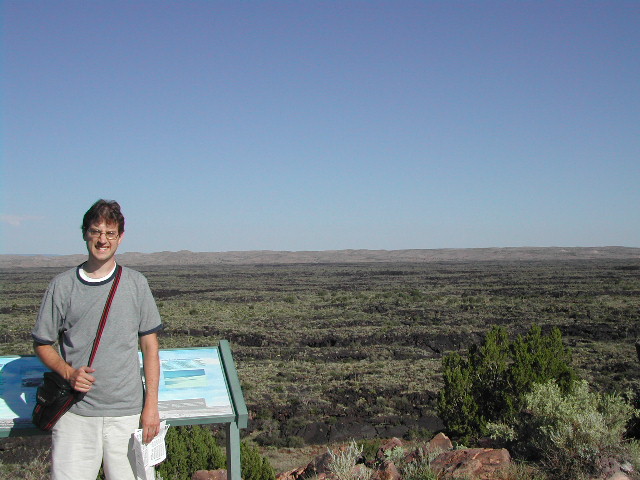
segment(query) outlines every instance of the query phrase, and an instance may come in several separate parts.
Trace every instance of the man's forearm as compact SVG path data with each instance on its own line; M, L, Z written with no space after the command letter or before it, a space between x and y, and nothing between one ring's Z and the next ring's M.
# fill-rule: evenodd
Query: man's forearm
M51 370L56 372L68 380L73 372L74 369L63 359L55 348L51 345L34 343L34 349L35 353L44 365Z
M159 345L156 333L141 337L140 344L143 357L143 367L145 378L146 391L145 394L145 401L141 417L141 422L143 430L143 440L145 443L149 442L158 434L160 421L158 406L158 395L160 371L159 350Z
M145 393L145 406L149 403L157 405L158 401L159 379L160 374L159 371L159 362L150 361L144 363L145 386L146 384Z
M146 389L145 398L145 404L149 401L157 405L160 373L159 346L156 334L151 334L141 338L141 347L143 358L143 367L145 378Z

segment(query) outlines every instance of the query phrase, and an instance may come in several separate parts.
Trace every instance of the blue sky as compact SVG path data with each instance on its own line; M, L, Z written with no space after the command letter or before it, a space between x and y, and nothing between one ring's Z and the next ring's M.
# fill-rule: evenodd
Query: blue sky
M116 1L2 1L2 157L0 187L0 253L84 253L79 227L83 213L98 198L118 199L128 222L121 251L178 251L383 249L530 246L640 246L640 2L634 1Z

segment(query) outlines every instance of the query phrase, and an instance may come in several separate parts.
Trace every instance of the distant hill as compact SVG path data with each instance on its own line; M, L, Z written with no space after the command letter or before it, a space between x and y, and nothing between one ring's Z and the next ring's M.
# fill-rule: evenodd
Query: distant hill
M590 260L594 259L607 260L640 260L640 248L610 246L612 247L520 247L494 248L442 249L376 250L283 251L254 251L202 252L180 251L176 252L140 253L130 252L117 255L122 264L134 266L189 265L203 265L218 264L222 265L247 264L299 264L397 262L490 261L545 261ZM0 268L70 267L80 264L86 259L86 254L61 256L33 255L0 255Z

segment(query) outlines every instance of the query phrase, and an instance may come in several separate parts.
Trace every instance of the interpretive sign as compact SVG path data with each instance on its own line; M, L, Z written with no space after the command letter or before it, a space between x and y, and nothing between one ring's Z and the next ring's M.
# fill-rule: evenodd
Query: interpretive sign
M23 430L36 430L31 423L31 414L35 405L37 388L42 381L43 373L49 370L34 356L2 356L0 360L0 436L7 436L11 433L16 433Z
M160 352L161 373L159 385L159 411L162 419L189 420L189 424L197 423L190 420L226 417L233 417L234 411L227 386L225 373L218 352L218 348L199 348L197 349L186 349L164 350ZM142 353L139 360L142 364Z
M161 418L172 426L215 423L227 424L227 448L229 472L232 479L240 479L239 460L239 429L247 427L248 415L228 341L222 340L217 347L174 349L160 349L161 372L159 387L159 410ZM0 437L41 434L31 423L31 414L35 405L37 388L42 381L43 373L48 370L36 356L1 356L0 361ZM139 354L141 370L143 354Z

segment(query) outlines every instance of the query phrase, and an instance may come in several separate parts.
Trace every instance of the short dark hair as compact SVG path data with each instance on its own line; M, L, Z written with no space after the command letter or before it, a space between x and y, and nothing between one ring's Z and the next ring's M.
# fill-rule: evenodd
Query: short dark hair
M107 224L117 224L118 228L118 234L121 235L124 233L125 220L118 202L111 200L100 199L93 204L83 217L82 230L84 236L92 224L103 221Z

